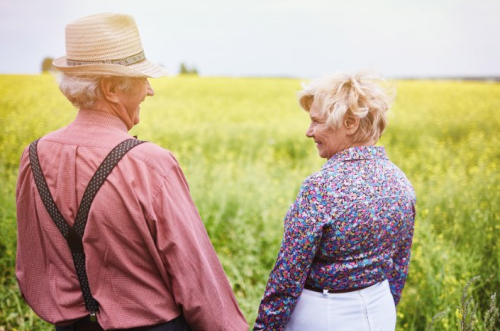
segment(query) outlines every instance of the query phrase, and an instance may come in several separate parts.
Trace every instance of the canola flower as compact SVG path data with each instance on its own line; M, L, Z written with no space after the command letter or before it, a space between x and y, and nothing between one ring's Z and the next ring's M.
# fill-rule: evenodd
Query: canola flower
M141 139L152 141L172 151L185 171L195 202L249 324L253 323L266 282L280 246L285 212L294 199L301 183L309 174L320 169L324 161L318 157L313 143L304 137L309 117L298 106L295 95L300 88L300 79L169 77L151 81L156 96L147 99L141 108L141 123L131 131ZM490 305L490 296L500 289L500 172L500 84L479 82L421 81L396 81L397 97L389 118L389 125L379 144L385 146L390 157L409 177L417 192L417 217L409 276L398 310L398 330L426 330L436 313L443 312L433 323L433 330L460 330L460 314L456 313L466 283L476 275L482 276L468 291L478 307L474 328L486 331L482 318ZM62 96L50 74L34 76L0 76L0 121L2 128L0 145L0 330L53 330L50 326L39 319L20 298L14 275L16 238L15 189L18 162L23 148L35 139L70 122L77 112Z

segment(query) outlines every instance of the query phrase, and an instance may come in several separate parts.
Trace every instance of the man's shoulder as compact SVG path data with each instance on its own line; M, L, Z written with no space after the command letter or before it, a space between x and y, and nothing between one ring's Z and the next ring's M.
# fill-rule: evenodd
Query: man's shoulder
M152 170L158 171L162 173L174 167L179 166L178 162L172 152L154 143L150 142L144 142L131 150L129 153L129 157L144 164Z

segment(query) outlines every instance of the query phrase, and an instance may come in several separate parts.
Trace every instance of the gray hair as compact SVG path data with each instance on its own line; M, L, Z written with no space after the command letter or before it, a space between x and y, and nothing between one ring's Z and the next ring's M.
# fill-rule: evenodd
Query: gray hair
M104 76L96 75L82 76L68 75L63 73L59 73L57 79L60 90L73 105L78 108L90 108L94 106L97 100L104 99L100 88L100 81ZM115 80L117 88L123 91L128 91L132 86L132 77L122 77L114 76L110 78Z
M387 113L394 96L394 91L383 87L382 84L384 82L380 75L376 76L369 72L362 72L354 74L349 74L339 73L329 76L317 79L307 85L303 85L303 90L298 93L299 103L304 110L309 111L314 101L316 101L322 115L326 117L326 125L332 129L341 127L343 121L347 116L358 117L360 121L359 127L353 138L355 142L376 141L380 138L387 125Z

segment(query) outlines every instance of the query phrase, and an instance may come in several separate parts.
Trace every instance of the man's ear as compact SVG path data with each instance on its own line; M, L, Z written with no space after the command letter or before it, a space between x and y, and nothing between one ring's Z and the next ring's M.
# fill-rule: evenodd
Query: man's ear
M116 83L114 79L110 77L103 77L100 81L100 88L103 95L106 100L112 103L117 103L119 102L118 93L117 95L118 89Z
M357 130L359 126L360 122L360 121L359 117L350 115L346 115L345 119L344 117L344 122L343 124L346 130L347 135L353 135Z

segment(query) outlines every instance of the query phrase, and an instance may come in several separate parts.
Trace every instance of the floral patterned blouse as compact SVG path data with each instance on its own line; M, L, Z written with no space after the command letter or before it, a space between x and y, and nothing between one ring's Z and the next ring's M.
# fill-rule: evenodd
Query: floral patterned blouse
M349 148L333 155L319 172L313 174L304 181L296 199L287 212L284 222L284 235L276 263L270 275L253 330L282 330L288 321L305 285L320 289L343 290L369 286L388 279L395 304L399 302L408 270L414 225L416 197L412 186L405 174L388 159L384 147L366 146Z

